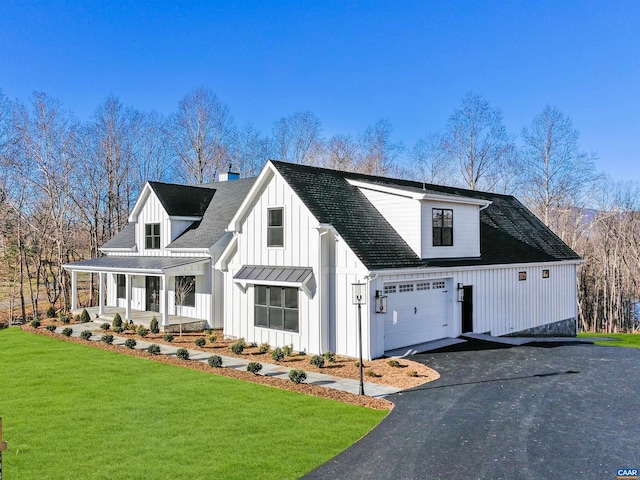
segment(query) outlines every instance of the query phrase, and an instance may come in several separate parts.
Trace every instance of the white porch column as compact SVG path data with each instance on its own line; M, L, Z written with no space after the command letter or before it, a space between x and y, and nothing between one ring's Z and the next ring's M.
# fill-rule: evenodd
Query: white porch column
M131 275L127 273L126 275L125 273L126 306L125 311L125 317L127 320L131 320Z
M77 272L74 270L72 270L71 275L71 310L73 311L77 309Z
M165 273L162 277L162 326L169 326L168 311L168 277Z
M99 312L98 310L99 315L103 315L104 313L104 286L103 288L104 282L104 273L100 271L99 276Z

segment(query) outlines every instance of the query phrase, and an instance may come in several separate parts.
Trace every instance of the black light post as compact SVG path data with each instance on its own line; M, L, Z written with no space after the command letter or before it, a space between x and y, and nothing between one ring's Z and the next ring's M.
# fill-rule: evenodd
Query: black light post
M3 441L2 440L2 418L0 418L0 480L2 480L2 452L6 450L7 448L7 443Z
M362 332L361 309L361 305L366 303L366 283L353 283L352 286L353 300L353 304L357 304L358 320L359 355L359 395L364 395L363 368L362 343Z

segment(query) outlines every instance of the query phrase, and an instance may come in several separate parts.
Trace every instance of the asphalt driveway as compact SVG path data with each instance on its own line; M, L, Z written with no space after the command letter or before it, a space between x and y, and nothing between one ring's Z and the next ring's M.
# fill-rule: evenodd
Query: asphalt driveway
M438 381L388 397L396 407L377 428L352 447L305 477L309 479L536 479L615 479L617 468L640 468L640 350L586 345L571 345L550 348L524 347L416 355L413 359L427 364L440 372L441 377Z

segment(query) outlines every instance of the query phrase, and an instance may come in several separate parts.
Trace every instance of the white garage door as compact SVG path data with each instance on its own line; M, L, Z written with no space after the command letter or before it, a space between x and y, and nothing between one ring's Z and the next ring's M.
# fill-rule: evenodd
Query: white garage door
M448 333L448 320L447 309L449 294L445 280L423 280L402 282L385 283L384 291L387 296L387 312L385 316L385 351L447 337Z

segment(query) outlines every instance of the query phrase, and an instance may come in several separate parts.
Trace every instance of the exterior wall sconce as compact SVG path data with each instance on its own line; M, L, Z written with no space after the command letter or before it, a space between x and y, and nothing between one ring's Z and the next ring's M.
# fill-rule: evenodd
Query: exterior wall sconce
M457 284L458 302L463 302L464 300L464 285L463 283L459 283Z
M384 293L380 290L376 290L375 301L375 309L376 313L387 313L387 296L382 294Z

